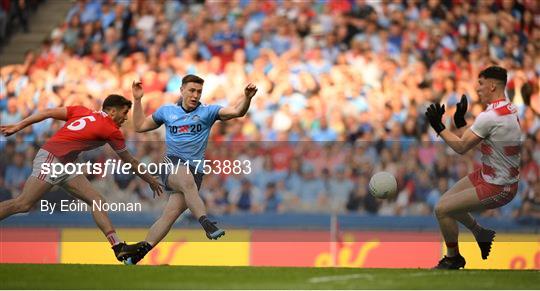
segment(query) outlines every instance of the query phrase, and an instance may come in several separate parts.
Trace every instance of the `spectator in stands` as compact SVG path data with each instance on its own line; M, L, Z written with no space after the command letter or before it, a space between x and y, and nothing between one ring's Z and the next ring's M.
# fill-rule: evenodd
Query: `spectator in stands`
M348 178L345 165L338 165L335 169L329 182L328 189L328 193L331 210L341 213L345 211L345 208L350 195L353 191L355 186L352 181Z
M8 200L12 198L12 193L5 185L4 177L2 176L0 176L0 202L3 201Z
M16 98L9 98L7 102L7 109L1 112L1 116L0 121L1 124L14 124L16 123L22 119L21 113L18 109L18 106Z
M325 203L329 200L327 200L327 194L324 190L324 185L315 172L315 167L309 164L304 164L302 171L302 178L299 188L293 190L299 197L301 210L308 211L314 212L317 211L329 211L329 205Z
M5 176L6 168L13 163L13 158L15 154L15 142L12 140L5 141L4 139L4 141L0 141L3 145L5 145L2 151L2 154L0 154L0 174L3 178Z
M205 181L201 189L201 194L207 206L208 210L211 214L215 214L220 215L227 214L231 212L231 206L228 197L229 196L227 190L221 185L218 176L210 175Z
M258 188L256 188L248 179L244 178L241 181L241 186L233 191L230 196L230 201L233 207L233 212L239 211L240 212L253 212L257 213L262 211L262 205L263 195Z
M263 206L264 212L273 213L279 213L283 212L284 208L284 206L282 203L283 198L281 193L279 193L275 183L271 182L266 185L265 193L264 191L264 197Z
M29 31L29 8L26 0L15 0L17 1L12 1L12 5L15 17L18 19L19 23L22 27L23 28L23 32L28 33Z
M16 193L20 193L23 187L26 180L30 175L32 170L29 166L25 165L24 155L21 153L16 153L13 157L13 163L7 166L5 174L5 185L11 192Z
M359 176L358 181L353 190L350 194L346 205L346 209L350 212L355 212L373 214L377 214L379 207L379 201L373 196L368 193L368 178L364 176Z
M426 202L430 209L430 214L434 210L435 206L439 200L442 194L446 192L449 188L448 178L445 176L438 176L437 179L437 187L430 191L426 198Z
M2 42L2 43L6 40L7 36L7 26L9 18L8 11L10 10L6 9L7 4L6 6L5 4L7 3L1 2L0 3L0 42Z
M536 181L530 188L526 193L526 197L520 212L520 217L518 221L525 224L531 224L540 225L540 181Z

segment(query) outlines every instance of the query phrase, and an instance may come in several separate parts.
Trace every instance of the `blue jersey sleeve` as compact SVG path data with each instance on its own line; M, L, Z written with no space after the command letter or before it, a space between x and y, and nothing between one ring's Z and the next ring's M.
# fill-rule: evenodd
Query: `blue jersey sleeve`
M162 105L162 107L159 107L152 115L152 117L154 121L157 125L161 125L164 123L165 119L165 109Z
M212 123L219 119L219 110L223 107L219 105L208 105L208 110L209 114L208 115L209 119Z

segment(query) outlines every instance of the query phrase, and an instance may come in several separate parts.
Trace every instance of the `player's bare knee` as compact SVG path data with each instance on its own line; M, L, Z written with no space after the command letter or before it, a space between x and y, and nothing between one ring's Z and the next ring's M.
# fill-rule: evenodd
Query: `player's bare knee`
M447 210L444 204L440 202L436 204L434 211L437 218L441 218L447 216Z
M191 195L191 193L197 193L197 189L195 185L191 185L190 183L184 183L176 182L171 184L171 188L176 191L186 194Z
M184 196L185 197L199 197L199 194L196 187L186 187L184 191L183 190Z
M177 180L178 179L169 179L168 181L168 185L173 191L178 192L182 192L182 188L180 184Z

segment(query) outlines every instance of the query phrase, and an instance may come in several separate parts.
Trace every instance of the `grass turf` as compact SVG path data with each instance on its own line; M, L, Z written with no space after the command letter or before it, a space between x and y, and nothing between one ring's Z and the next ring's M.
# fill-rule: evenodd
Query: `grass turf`
M540 285L540 272L532 270L523 271L505 270L470 270L448 271L417 269L366 269L344 268L287 268L253 267L206 267L184 266L125 266L103 265L52 265L0 264L0 289L7 289L538 289Z

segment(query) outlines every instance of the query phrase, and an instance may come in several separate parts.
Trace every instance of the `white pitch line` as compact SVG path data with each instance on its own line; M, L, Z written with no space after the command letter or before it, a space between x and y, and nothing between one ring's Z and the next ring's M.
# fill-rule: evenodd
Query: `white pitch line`
M360 279L373 280L374 276L370 274L350 274L346 275L325 276L316 277L313 277L308 280L309 283L320 283L338 281L344 281L356 279Z
M469 270L465 271L455 270L433 270L431 271L421 271L413 273L401 274L408 277L413 277L432 276L436 276L452 274L467 275L477 275L483 272L479 271L473 271Z

